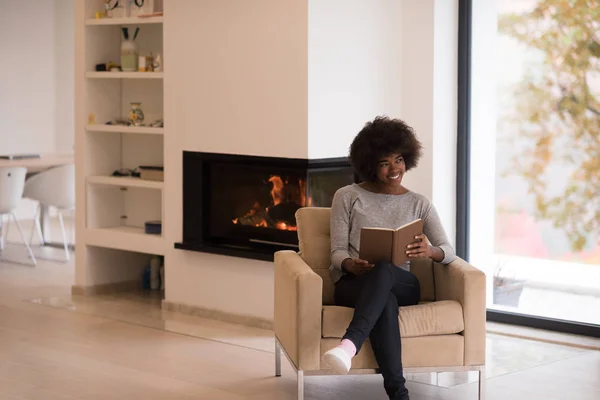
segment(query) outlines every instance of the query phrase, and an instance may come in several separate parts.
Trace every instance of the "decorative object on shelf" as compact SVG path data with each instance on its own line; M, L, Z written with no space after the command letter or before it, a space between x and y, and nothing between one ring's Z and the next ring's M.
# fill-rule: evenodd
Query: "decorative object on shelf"
M142 275L142 288L146 290L149 289L150 289L150 271L151 269L149 263L144 269Z
M130 169L126 168L122 168L117 170L113 171L112 176L117 177L133 177L138 178L140 177L140 173L135 170Z
M106 122L105 125L114 125L129 126L129 121L124 119L117 118L117 119L110 121Z
M153 122L148 126L152 127L164 127L164 121L163 119L159 119Z
M128 116L128 119L131 125L138 126L142 126L143 124L144 118L144 114L142 110L141 109L141 103L139 102L131 102L130 104L130 108Z
M139 56L138 63L138 71L141 72L146 72L146 57L142 56Z
M153 72L154 70L154 65L153 56L151 52L150 55L145 57L146 70L149 72Z
M162 222L158 220L153 220L155 221L149 221L145 222L145 233L148 234L159 234L159 236L162 232Z
M120 71L120 67L117 63L110 61L107 66L107 70L111 71L112 72Z
M129 0L129 3L131 16L145 17L148 16L156 16L162 14L163 8L163 0Z
M92 125L95 124L95 115L92 113L91 112L88 116L88 124Z
M159 256L153 256L150 262L150 290L158 290L160 287L160 272L161 262Z
M140 178L144 180L160 181L164 181L164 166L139 166L140 174Z
M160 286L160 290L164 290L165 288L164 270L164 263L162 264L160 268L160 280L161 284Z
M95 70L99 72L106 71L107 71L107 65L103 63L99 64L96 64L95 69Z
M153 68L155 72L162 72L162 59L159 53L157 53L155 57L154 56Z
M132 39L129 38L129 33L127 27L123 27L122 30L124 39L121 44L121 70L128 72L133 72L138 70L138 49L137 44L135 41L139 32L140 28L137 27Z

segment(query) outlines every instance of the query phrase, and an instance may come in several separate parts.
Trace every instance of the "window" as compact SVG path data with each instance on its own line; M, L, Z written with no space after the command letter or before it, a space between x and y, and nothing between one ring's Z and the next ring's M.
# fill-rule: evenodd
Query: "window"
M488 277L488 309L491 315L508 322L525 317L532 326L541 326L534 321L551 321L573 327L586 325L586 332L600 335L600 179L600 3L593 1L552 0L465 0L460 3L459 122L458 252L473 264L484 269Z

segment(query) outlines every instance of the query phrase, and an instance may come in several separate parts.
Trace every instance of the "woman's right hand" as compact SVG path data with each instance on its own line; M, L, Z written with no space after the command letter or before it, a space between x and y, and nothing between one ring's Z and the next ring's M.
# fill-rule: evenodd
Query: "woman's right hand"
M354 275L358 276L370 271L374 266L374 264L371 264L367 261L356 258L354 259L348 258L343 261L342 265L342 269Z

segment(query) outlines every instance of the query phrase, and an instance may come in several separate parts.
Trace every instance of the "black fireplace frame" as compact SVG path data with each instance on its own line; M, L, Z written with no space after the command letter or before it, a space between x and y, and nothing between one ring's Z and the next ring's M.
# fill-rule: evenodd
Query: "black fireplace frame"
M210 179L208 167L211 163L228 162L252 166L295 169L314 172L321 170L347 169L352 167L347 157L319 159L308 159L256 156L246 155L183 151L183 236L182 241L174 244L176 249L231 256L268 261L273 261L275 252L281 250L298 250L292 245L281 245L274 243L254 243L250 246L243 245L221 244L207 239L206 225L201 223L202 217L208 213L209 193L202 191L202 181ZM198 181L199 185L190 185L185 183ZM358 183L358 177L354 174L354 181ZM200 230L197 225L198 221L202 224Z

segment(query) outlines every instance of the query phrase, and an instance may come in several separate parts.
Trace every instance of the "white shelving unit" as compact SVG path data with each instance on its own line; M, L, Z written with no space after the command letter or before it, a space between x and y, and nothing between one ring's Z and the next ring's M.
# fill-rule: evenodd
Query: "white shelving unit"
M76 287L91 288L138 280L152 255L164 255L166 243L162 234L145 234L145 222L160 220L165 225L163 205L163 182L130 177L112 176L116 170L132 170L144 165L163 165L165 127L115 125L113 121L127 119L131 102L140 102L145 116L144 123L148 124L163 118L163 72L122 72L96 71L97 64L120 63L120 49L123 38L122 28L127 27L131 36L138 26L139 32L136 41L141 57L151 53L163 55L163 17L95 18L96 12L103 10L105 0L84 0L76 4L77 29L76 52L76 105L77 229Z
M110 125L95 124L91 125L87 125L85 129L89 132L119 133L136 134L141 134L164 135L164 128L154 127L140 127L130 126Z

